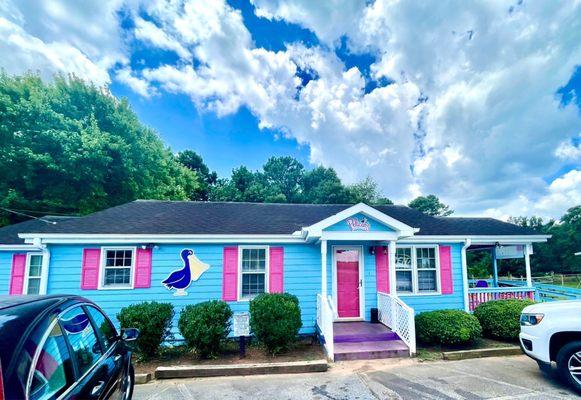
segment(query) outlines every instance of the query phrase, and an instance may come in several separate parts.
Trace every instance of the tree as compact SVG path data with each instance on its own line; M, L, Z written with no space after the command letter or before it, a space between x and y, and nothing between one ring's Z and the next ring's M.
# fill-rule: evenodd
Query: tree
M100 88L73 77L56 76L52 83L45 83L36 75L12 77L0 72L0 182L0 207L29 210L33 213L89 213L137 199L186 199L198 186L198 175L175 161L173 154L166 148L156 132L141 124L125 100L118 100ZM3 221L17 222L13 216Z
M438 197L434 195L429 195L427 196L420 196L413 200L407 205L410 207L416 209L428 215L435 216L448 216L452 214L453 210L447 205L441 203Z
M267 188L267 193L266 198L270 199L269 202L289 202L293 203L300 202L301 198L301 187L304 170L304 166L297 160L289 156L282 157L272 157L267 160L263 167L263 172L259 177L263 179L265 188Z
M333 169L320 166L308 171L306 171L302 180L302 186L303 200L306 203L321 204L342 204L351 203L351 196L349 191L342 183Z
M203 158L194 151L190 150L185 150L176 154L176 158L178 162L190 170L195 172L200 179L199 185L190 196L190 200L207 201L209 198L210 188L217 183L218 179L217 173L214 171L211 172L203 160Z
M383 196L380 191L377 183L369 176L363 180L348 187L351 197L351 203L357 203L361 202L372 205L385 205L394 204L391 200Z

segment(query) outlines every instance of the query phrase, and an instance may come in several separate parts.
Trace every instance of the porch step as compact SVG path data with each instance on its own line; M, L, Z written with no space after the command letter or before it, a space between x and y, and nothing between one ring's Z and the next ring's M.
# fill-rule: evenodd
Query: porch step
M405 357L409 357L409 350L406 344L400 340L390 340L382 342L374 341L369 342L349 343L348 342L338 343L334 344L334 357L335 361L355 360L376 359L390 358Z
M355 343L366 342L398 340L400 339L397 334L381 324L374 324L367 322L343 322L334 324L334 343Z

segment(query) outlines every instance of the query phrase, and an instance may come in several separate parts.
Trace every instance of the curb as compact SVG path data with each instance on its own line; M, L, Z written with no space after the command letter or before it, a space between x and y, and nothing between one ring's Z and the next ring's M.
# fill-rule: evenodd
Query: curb
M151 373L144 373L138 374L136 373L134 377L135 384L144 384L148 383L151 379Z
M204 377L233 376L249 375L272 374L304 373L313 372L325 372L328 368L327 360L316 360L314 361L306 361L256 364L220 365L186 366L162 367L158 367L155 372L155 379L161 379Z
M443 360L459 360L476 358L519 355L523 354L521 348L517 346L512 346L510 347L496 348L492 348L473 350L468 350L447 352L443 352Z

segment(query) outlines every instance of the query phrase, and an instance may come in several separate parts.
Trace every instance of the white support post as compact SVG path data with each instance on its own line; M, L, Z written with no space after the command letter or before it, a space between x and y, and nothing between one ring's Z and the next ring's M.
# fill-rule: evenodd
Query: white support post
M524 250L525 252L524 257L525 255L525 265L526 271L527 285L528 287L532 287L532 278L530 262L530 254L532 254L532 244L526 244Z
M469 288L467 268L467 261L466 250L470 247L471 243L471 239L466 239L462 248L461 255L462 267L463 289L463 294L465 310L467 312L469 312L469 307L468 288Z
M39 294L47 294L49 272L50 260L50 252L45 244L42 250L42 256L41 283L40 287Z
M324 301L327 301L327 240L321 240L321 277L322 275L321 291Z

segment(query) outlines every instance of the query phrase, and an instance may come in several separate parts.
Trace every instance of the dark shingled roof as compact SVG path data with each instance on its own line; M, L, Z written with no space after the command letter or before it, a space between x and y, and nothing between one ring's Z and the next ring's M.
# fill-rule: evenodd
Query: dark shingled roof
M289 234L318 222L353 205L277 204L263 203L205 202L138 200L83 217L67 220L54 225L38 223L27 226L20 224L18 231L22 233L118 234ZM432 217L405 206L394 205L374 206L374 208L412 227L420 228L419 235L531 235L539 233L532 230L489 218L466 218Z
M44 221L56 222L57 224L76 217L64 216L43 216L42 219L33 219L0 228L0 244L24 244L24 240L18 237L18 233L35 232L41 231L46 227L56 226Z

